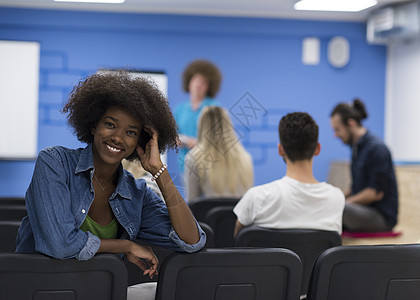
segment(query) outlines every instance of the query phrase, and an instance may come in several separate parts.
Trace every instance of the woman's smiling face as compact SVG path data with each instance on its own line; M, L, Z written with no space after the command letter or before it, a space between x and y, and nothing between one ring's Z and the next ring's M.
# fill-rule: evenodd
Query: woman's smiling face
M92 134L94 135L93 150L95 163L113 165L117 165L125 158L132 154L136 150L143 125L125 110L118 107L110 107L98 122L95 128L92 128Z

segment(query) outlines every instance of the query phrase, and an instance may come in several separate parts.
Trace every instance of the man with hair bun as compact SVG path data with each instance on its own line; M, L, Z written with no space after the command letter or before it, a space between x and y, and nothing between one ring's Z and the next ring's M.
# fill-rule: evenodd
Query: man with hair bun
M332 110L330 121L336 137L340 138L343 142L352 148L351 169L352 184L351 189L346 195L346 204L343 216L343 224L344 230L353 231L369 231L373 232L388 231L392 230L397 222L398 206L398 192L395 172L390 151L383 141L371 134L361 123L368 115L364 103L359 99L354 99L350 104L346 103L340 103Z

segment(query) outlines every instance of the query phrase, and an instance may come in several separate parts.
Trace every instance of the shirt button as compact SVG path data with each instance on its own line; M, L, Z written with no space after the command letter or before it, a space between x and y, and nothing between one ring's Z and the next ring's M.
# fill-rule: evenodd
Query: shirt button
M86 211L84 210L86 209L82 209L82 212L84 215Z

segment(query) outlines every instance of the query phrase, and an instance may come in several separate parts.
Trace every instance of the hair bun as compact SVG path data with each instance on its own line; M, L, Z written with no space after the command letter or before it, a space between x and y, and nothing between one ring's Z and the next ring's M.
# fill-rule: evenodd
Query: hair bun
M354 109L355 110L359 113L360 117L361 120L366 119L368 115L364 104L359 98L355 98L353 101L353 105L352 105Z

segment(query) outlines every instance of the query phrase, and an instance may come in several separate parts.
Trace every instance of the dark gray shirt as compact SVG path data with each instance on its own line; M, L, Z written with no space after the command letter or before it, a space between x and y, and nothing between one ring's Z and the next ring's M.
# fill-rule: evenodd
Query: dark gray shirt
M382 200L368 204L372 207L378 210L384 217L388 225L393 226L397 223L398 207L398 191L396 177L391 155L390 151L384 143L378 138L368 132L361 137L357 144L353 146L351 169L352 179L352 194L357 193L366 188L372 188L384 192L384 196Z

